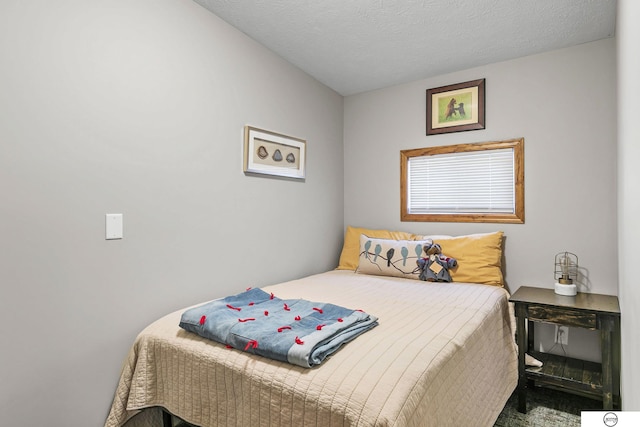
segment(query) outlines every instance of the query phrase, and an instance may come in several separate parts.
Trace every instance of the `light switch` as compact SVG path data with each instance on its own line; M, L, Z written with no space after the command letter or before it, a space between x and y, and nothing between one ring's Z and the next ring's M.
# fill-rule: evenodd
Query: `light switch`
M123 239L123 214L106 214L106 240L117 239Z

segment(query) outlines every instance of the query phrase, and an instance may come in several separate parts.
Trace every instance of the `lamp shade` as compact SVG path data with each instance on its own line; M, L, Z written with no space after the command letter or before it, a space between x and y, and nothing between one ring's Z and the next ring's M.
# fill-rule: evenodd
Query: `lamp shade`
M577 288L574 282L577 280L578 266L578 257L573 253L565 251L555 255L555 264L554 277L556 282L555 285L555 291L557 294L571 296L576 295L577 291Z

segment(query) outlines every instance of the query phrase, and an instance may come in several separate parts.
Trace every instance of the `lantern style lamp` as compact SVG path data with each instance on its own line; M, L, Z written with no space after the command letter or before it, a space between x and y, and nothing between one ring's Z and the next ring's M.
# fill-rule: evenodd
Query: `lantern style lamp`
M578 268L578 257L574 254L566 251L556 254L555 259L555 293L559 295L570 296L575 296L577 293L577 288L575 282L577 278Z

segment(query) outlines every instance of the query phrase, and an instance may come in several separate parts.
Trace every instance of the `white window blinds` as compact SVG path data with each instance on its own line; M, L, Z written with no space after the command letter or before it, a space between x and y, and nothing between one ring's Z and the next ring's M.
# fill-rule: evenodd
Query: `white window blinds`
M513 147L504 149L451 153L413 157L408 159L407 196L407 210L409 214L456 214L467 213L471 214L496 213L512 214L516 211L514 152Z

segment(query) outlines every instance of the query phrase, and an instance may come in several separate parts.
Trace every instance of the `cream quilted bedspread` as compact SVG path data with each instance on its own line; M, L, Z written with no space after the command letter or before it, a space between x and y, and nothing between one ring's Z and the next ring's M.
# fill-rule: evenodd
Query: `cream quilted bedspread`
M170 314L151 324L139 334L128 355L105 427L144 425L144 415L133 417L142 409L159 406L187 421L202 427L235 426L492 426L517 383L517 358L506 290L494 286L453 283L430 283L406 279L374 276L338 270L263 288L282 298L301 298L361 309L378 317L380 325L346 345L317 368L307 369L241 352L182 330L178 325L182 310Z

